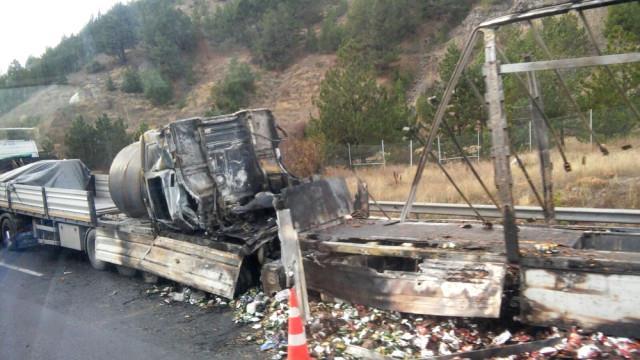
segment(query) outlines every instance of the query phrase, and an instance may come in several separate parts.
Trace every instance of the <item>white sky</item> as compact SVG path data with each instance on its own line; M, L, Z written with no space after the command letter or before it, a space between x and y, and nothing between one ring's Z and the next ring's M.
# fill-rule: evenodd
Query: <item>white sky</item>
M45 51L46 47L52 47L58 44L63 35L77 34L89 20L91 16L108 11L113 5L119 2L129 2L122 0L0 0L0 74L4 74L12 60L16 59L24 66L25 61L30 55L39 56Z

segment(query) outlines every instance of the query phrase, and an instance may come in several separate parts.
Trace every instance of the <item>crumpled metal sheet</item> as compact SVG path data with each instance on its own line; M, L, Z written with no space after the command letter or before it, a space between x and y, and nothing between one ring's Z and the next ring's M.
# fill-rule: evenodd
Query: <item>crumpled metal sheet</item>
M282 191L282 199L284 208L290 209L295 229L299 232L343 218L353 212L353 199L348 189L345 179L337 177L332 177L328 178L324 178L295 186L288 187Z

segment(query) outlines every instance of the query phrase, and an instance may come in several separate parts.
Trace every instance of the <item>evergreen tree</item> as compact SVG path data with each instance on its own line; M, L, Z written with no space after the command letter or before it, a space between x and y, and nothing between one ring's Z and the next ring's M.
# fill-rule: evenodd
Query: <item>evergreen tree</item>
M98 163L97 158L97 148L96 144L97 140L97 134L96 130L92 125L87 123L82 116L77 116L72 122L71 126L65 136L66 156L69 158L76 158L80 159L90 168L95 168Z
M480 63L476 61L468 66L464 74L464 78L457 88L453 95L447 110L447 116L446 120L449 126L454 130L457 135L462 135L465 133L475 133L478 126L486 126L486 119L483 113L483 107L481 102L477 98L472 89L467 82L470 81L476 86L481 95L484 91L484 80L481 73ZM424 122L430 123L433 118L435 111L444 91L445 86L451 77L461 53L457 46L451 44L447 49L446 53L439 65L438 73L440 80L422 96L418 103L418 112Z
M122 64L126 63L126 49L133 48L137 43L137 22L133 7L119 3L115 5L104 15L92 20L88 26L88 30L92 37L97 51L116 56Z
M376 75L372 67L360 61L349 61L336 68L328 71L321 85L319 97L314 101L319 111L319 116L311 121L311 134L320 137L330 148L332 144L365 144L378 143L382 138L386 141L399 141L402 137L402 128L408 124L410 116L402 94L378 85Z
M344 37L344 29L337 23L337 13L335 9L331 9L328 13L323 22L318 41L318 47L320 51L327 53L335 52L340 46Z
M397 58L397 44L407 35L414 31L420 19L420 12L417 0L355 0L348 14L347 30L349 38L360 47L360 51L366 56L369 62L375 65L378 69L382 69Z
M183 76L187 70L187 64L182 55L192 53L196 46L195 30L193 24L187 15L173 6L173 2L169 0L148 0L140 3L142 17L141 22L141 30L142 40L149 58L160 70L163 74L173 79Z
M616 90L612 88L612 81L609 75L603 67L597 67L592 75L583 80L580 101L583 107L593 109L594 113L594 131L607 137L624 136L628 135L631 130L638 127L638 123L629 107ZM640 4L635 2L613 6L609 10L605 25L604 33L607 40L607 53L623 53L640 51ZM616 81L622 88L626 95L636 107L640 109L640 63L610 66Z
M107 91L115 91L116 89L115 83L114 82L110 74L108 74L107 77L106 83L106 87Z
M267 69L281 69L287 66L293 58L293 53L299 41L300 24L298 23L290 9L284 5L280 5L276 9L270 10L265 14L260 22L259 27L253 43L253 49L257 60Z
M138 71L132 68L128 68L124 71L123 78L123 82L121 88L123 92L130 93L139 93L143 92L142 81L138 72Z
M237 111L248 106L250 95L255 92L255 83L256 77L248 64L239 62L234 58L230 62L228 71L224 79L213 87L211 95L214 102L214 106L212 110L216 113L228 113Z
M134 141L138 141L141 136L150 129L150 128L147 122L143 121L139 124L139 125L135 132L132 135L132 140Z
M166 80L165 80L160 72L156 70L148 70L142 74L142 81L145 97L150 100L156 105L161 105L166 104L173 98L173 91L170 83Z

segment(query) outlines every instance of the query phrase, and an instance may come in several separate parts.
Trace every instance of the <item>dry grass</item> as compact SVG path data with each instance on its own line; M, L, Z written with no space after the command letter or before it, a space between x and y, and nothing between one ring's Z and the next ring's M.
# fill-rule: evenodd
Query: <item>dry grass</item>
M562 162L557 151L552 152L554 188L554 201L556 206L600 207L609 208L640 208L640 169L639 165L640 153L640 140L634 139L618 140L608 145L611 154L605 157L587 144L583 144L573 140L567 142L567 156L573 170L567 174L562 167ZM357 170L359 176L368 183L370 191L379 200L389 200L402 201L406 199L416 167L396 166L361 168ZM435 164L429 164L426 169L417 196L417 201L428 202L463 203L463 201ZM491 203L473 175L463 163L456 162L445 165L463 191L473 203ZM517 205L537 205L537 202L518 166L513 162L512 167L514 182L513 194ZM520 154L539 191L541 191L537 153L524 153ZM487 160L475 165L490 190L495 192L493 177L493 165ZM346 177L353 192L356 186L356 177L347 169L329 168L324 172L328 175L337 175ZM620 150L623 144L634 145L630 150Z

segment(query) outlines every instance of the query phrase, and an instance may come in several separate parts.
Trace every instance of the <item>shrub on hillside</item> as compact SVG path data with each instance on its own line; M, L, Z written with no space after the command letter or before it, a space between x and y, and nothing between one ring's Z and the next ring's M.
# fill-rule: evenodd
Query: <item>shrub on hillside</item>
M103 64L96 60L91 61L86 67L86 71L91 74L97 73L102 71L105 70L105 66Z
M167 104L173 98L173 91L170 83L164 79L159 71L155 70L150 70L142 73L142 81L144 94L146 98L156 105L160 105Z
M130 68L125 70L123 76L122 91L128 93L139 93L143 92L143 88L141 79L139 74L137 70Z
M114 82L110 74L107 75L106 84L106 89L109 91L115 91L116 89L115 83Z
M304 177L308 177L321 172L323 164L323 153L321 144L319 142L303 138L290 138L283 140L281 147L283 154L283 159L286 166L295 176Z
M231 60L228 71L224 79L213 87L211 95L214 103L213 107L214 109L213 113L228 113L233 112L248 106L250 95L255 92L255 83L256 77L248 64L238 62L235 58Z

